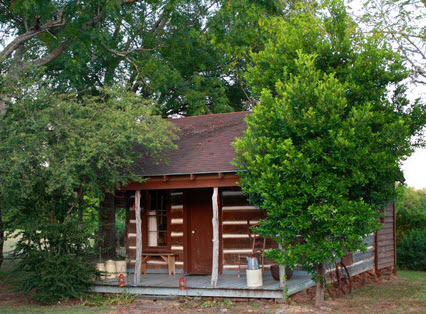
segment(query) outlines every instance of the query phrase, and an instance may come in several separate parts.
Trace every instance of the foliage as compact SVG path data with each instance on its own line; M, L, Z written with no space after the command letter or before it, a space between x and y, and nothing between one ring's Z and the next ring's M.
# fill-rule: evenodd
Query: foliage
M245 0L224 1L220 8L211 18L208 23L208 38L216 50L223 55L223 70L229 84L227 91L227 96L235 110L244 110L252 107L253 101L251 94L251 89L247 84L246 79L244 75L250 62L250 53L262 50L267 38L265 30L263 26L268 18L272 16L288 16L295 8L294 0L285 2L277 0L267 1Z
M426 225L426 195L424 190L417 190L411 187L403 186L403 192L402 199L397 203L396 210L396 234L397 244L399 244L405 236L406 236L412 231L416 229L424 229Z
M86 298L83 303L83 305L88 306L98 306L96 307L102 306L109 305L107 306L114 305L127 305L133 303L137 295L133 294L130 294L124 291L125 292L123 292L119 294L100 294L96 293L94 294L89 294Z
M89 241L90 233L86 232L78 227L78 222L69 222L61 224L59 223L40 225L37 226L37 232L25 231L20 232L22 237L17 244L15 251L14 257L20 259L17 268L29 274L20 289L25 293L34 292L32 296L37 302L45 304L52 304L58 301L73 298L78 298L87 293L93 284L92 279L97 272L93 264L90 262L93 258Z
M135 161L142 152L160 159L162 149L173 146L171 128L168 123L159 117L151 116L152 112L150 105L133 94L127 94L120 91L107 91L103 97L85 98L81 104L74 96L59 95L47 89L33 91L29 88L16 95L16 103L8 109L2 121L0 152L4 161L0 168L3 180L1 187L2 205L15 208L14 213L22 214L22 210L29 215L34 212L34 208L40 208L41 212L51 212L56 219L60 219L76 211L76 207L81 204L93 205L91 199L83 196L102 197L105 191L109 191L131 180L139 180L134 173ZM31 204L31 208L17 210L24 203ZM70 212L60 212L66 207Z
M287 20L273 19L266 25L271 36L263 51L252 55L254 65L248 75L254 91L260 96L260 102L246 120L248 128L243 137L235 142L237 156L235 163L240 170L242 189L253 204L266 210L268 218L260 223L257 229L264 236L274 238L284 250L270 250L269 256L290 267L301 265L321 278L324 262L340 258L348 251L365 250L363 238L379 227L378 220L380 209L394 197L393 182L403 178L397 162L411 153L410 137L420 133L426 121L426 107L418 102L409 104L404 95L404 88L398 84L407 75L399 57L375 37L364 37L347 14L342 2L330 0L323 9L316 11L309 7Z
M200 305L201 308L208 308L213 307L217 305L217 300L215 299L211 300L203 300Z
M397 259L398 267L401 269L413 270L418 271L426 271L426 230L424 227L421 229L416 229L412 231L407 235L398 243L397 248Z
M44 67L48 78L55 81L55 87L61 90L96 95L99 89L121 81L127 88L159 103L164 116L172 114L192 115L240 110L248 105L236 73L234 61L238 62L238 69L245 68L244 56L235 54L231 47L235 46L244 51L259 44L256 31L257 18L267 12L271 14L278 11L274 5L280 1L239 1L211 0L207 1L189 0L167 1L163 0L145 1L98 0L80 1L69 0L61 1L44 0L40 1L25 0L17 2L5 1L0 3L0 42L5 48L1 50L2 72L10 77L22 77L34 67Z
M226 307L232 307L233 305L233 303L231 299L229 298L224 298L226 299L222 299L221 306Z
M30 85L17 89L13 105L9 106L1 122L0 141L0 154L3 161L0 166L0 203L5 222L10 229L21 229L22 238L14 252L21 260L20 267L34 278L23 286L24 292L36 287L36 300L48 303L66 297L75 297L87 290L87 286L93 275L94 268L87 264L88 234L81 226L80 213L93 206L92 199L102 199L104 194L132 180L141 181L134 173L135 162L143 153L161 159L161 151L166 148L172 148L173 130L166 121L157 116L152 116L152 105L133 94L127 94L119 90L105 90L102 97L90 97L80 100L72 95L55 94L51 88L39 89Z
M418 270L423 271L426 269L425 259L426 260L425 252L426 244L426 196L424 190L417 190L411 187L402 186L402 199L397 203L396 210L396 229L397 251L397 264L400 269Z
M120 210L116 210L115 224L116 236L118 243L120 243L120 246L124 246L124 244L123 242L125 237L126 217L126 209L118 209Z

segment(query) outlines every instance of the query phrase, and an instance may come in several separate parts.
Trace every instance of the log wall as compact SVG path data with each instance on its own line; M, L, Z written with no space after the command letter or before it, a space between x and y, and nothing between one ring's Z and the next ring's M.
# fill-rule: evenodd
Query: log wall
M352 254L351 263L347 264L345 261L345 264L351 276L354 276L374 268L374 259L375 253L374 255L375 250L374 246L375 238L374 234L370 234L364 241L368 250L365 252L358 251Z
M253 227L258 223L260 219L265 217L264 211L250 205L247 201L242 192L235 189L222 189L221 194L222 220L222 250L223 248L222 260L223 270L238 270L238 265L239 257L249 255L252 251L253 240L249 234L249 227ZM276 243L269 238L266 243L266 248L277 248ZM269 268L270 264L276 264L271 260L265 259L265 268ZM244 260L241 264L246 264ZM241 268L245 269L245 265Z
M384 209L384 216L382 219L383 226L380 230L376 232L375 243L375 266L376 270L378 270L396 265L396 254L395 221L395 207L394 203L389 203Z

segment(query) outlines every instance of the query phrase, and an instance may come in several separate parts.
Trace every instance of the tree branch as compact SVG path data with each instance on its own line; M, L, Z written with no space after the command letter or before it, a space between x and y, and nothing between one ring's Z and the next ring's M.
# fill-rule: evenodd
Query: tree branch
M55 28L60 28L66 25L66 21L64 19L63 21L57 22L50 22L47 24L41 25L37 30L33 29L28 31L23 34L20 35L7 46L6 47L0 54L0 58L8 58L13 52L14 51L26 42L39 35L40 34Z
M80 186L79 190L78 195L74 202L70 208L67 212L66 214L67 216L67 220L69 223L70 215L74 207L76 206L82 195L83 190L83 186Z
M128 54L130 54L137 51L141 51L145 52L154 51L160 48L164 48L167 46L158 46L154 48L146 48L140 47L142 48L136 48L126 51L119 51L109 48L105 45L102 46L108 51L118 56L124 57Z
M56 58L63 53L66 47L66 46L70 41L70 39L67 39L67 40L63 42L54 50L48 54L37 60L30 63L34 66L43 66L54 60Z

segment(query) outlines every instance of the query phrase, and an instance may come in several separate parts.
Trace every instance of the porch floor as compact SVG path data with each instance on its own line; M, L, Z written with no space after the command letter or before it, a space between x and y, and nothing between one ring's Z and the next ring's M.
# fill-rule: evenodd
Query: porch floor
M111 293L118 293L125 291L129 293L145 295L190 296L230 297L251 298L283 298L283 289L279 287L279 283L273 279L269 272L265 271L263 278L263 286L257 287L247 287L246 277L244 272L239 279L236 274L227 275L219 275L217 287L211 287L211 275L186 275L180 274L169 276L166 274L145 274L141 276L141 285L134 284L134 274L129 274L126 279L126 286L122 287L118 287L118 280L111 279L97 282L92 290L96 292ZM315 285L307 273L302 271L294 271L292 278L287 281L288 295L291 295ZM179 278L185 277L187 285L187 290L179 290Z

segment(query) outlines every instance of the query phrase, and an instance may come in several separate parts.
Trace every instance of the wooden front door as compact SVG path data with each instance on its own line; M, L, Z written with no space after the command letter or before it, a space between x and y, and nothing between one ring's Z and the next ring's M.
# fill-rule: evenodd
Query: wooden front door
M187 265L186 270L188 274L211 274L212 268L212 252L213 246L212 241L213 237L212 218L212 197L213 189L191 189L186 192L186 214L187 222L186 226L187 236L187 251L185 264Z

